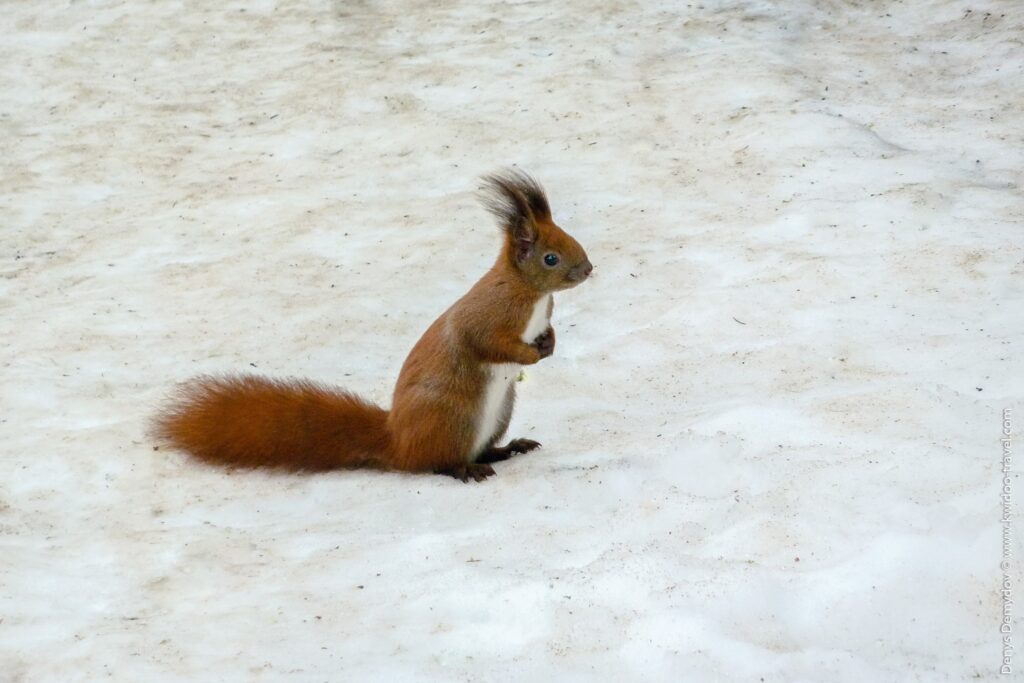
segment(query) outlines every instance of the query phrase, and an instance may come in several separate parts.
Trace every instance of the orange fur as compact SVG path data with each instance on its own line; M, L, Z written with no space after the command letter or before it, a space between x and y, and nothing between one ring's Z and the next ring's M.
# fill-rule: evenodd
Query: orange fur
M158 416L153 427L154 436L209 463L233 466L254 467L269 466L297 470L326 470L345 467L387 467L383 457L389 447L386 426L387 412L351 394L308 381L277 381L249 375L219 377L199 377L181 386L174 404Z
M441 472L478 480L494 473L490 466L474 461L492 462L539 445L522 439L502 449L495 446L510 422L514 391L508 390L496 432L488 435L482 452L472 452L492 363L534 364L553 351L554 333L550 328L532 343L521 340L536 303L548 293L578 285L592 270L583 248L552 221L543 190L527 175L513 171L485 179L491 194L487 204L505 229L505 242L496 263L467 293L432 324L411 351L399 375L390 413L347 392L304 380L277 381L253 376L201 377L183 385L173 403L155 418L153 432L158 438L205 461L222 465L315 470L358 467ZM558 257L556 266L544 261L553 254Z

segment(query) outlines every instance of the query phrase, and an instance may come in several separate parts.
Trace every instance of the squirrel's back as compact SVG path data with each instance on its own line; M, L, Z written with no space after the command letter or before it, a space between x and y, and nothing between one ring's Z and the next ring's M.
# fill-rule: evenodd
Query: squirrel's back
M172 404L155 418L152 433L162 441L213 464L248 467L275 467L296 470L324 470L355 467L389 467L389 440L386 426L387 411L348 392L305 380L275 380L251 375L197 377L181 386Z

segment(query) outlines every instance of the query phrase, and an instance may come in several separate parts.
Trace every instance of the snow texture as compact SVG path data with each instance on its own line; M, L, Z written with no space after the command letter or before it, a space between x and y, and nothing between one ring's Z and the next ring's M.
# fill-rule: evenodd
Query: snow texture
M0 12L0 364L0 679L7 681L876 681L997 679L1000 662L1000 431L1003 409L1022 411L1024 14L1016 1L844 2L838 0L659 2L281 1L277 2L10 2ZM424 329L492 264L499 232L474 197L480 175L515 163L547 186L556 220L583 244L596 268L592 281L555 297L556 355L526 370L510 435L543 441L544 449L497 464L498 476L478 485L436 477L349 471L316 476L220 471L163 449L155 453L145 423L175 383L200 373L246 371L335 382L386 405L403 358ZM1017 559L1011 579L1024 591Z

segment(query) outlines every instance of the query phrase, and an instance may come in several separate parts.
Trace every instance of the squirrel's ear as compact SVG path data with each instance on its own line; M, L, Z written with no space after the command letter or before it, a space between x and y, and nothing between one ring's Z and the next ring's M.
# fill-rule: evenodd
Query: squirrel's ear
M533 253L534 247L537 237L537 231L532 217L529 219L521 220L516 226L509 231L509 238L512 244L516 258L519 263L525 262Z
M532 253L537 237L537 220L550 219L550 211L544 191L534 179L524 172L513 169L508 169L501 173L493 174L484 177L483 200L486 207L499 221L501 227L505 230L514 249L517 259L521 262L527 259Z

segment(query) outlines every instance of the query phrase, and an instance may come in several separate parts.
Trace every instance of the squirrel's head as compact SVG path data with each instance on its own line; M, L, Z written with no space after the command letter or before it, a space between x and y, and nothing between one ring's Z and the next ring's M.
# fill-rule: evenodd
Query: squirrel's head
M519 170L510 169L501 173L484 176L484 205L498 220L505 233L506 243L503 254L526 282L541 292L549 292L574 287L589 277L593 268L585 252L578 242L553 222L547 199L541 186L529 175Z

